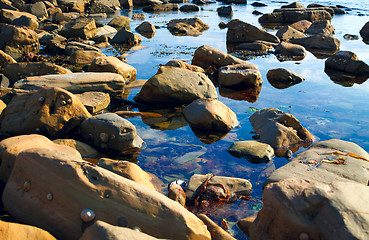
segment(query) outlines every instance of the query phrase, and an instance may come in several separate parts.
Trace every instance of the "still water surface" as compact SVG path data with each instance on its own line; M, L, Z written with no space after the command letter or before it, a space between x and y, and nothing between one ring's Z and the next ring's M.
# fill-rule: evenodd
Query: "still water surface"
M369 152L369 81L348 87L334 83L324 72L324 59L319 59L309 52L304 60L281 62L272 54L247 60L259 67L264 83L256 102L249 102L245 100L234 100L229 96L235 96L220 89L219 99L236 113L241 126L232 130L223 139L211 144L203 144L187 124L181 114L173 110L163 118L150 120L137 117L128 119L136 126L138 133L145 142L145 146L138 156L138 163L143 169L156 175L165 185L176 179L188 180L194 173L211 174L249 179L253 185L252 197L257 201L240 201L231 205L211 206L203 211L208 213L219 224L222 217L227 220L232 228L231 232L239 239L247 239L233 224L239 219L255 214L261 207L262 183L274 170L289 162L283 158L275 158L269 163L256 165L229 155L226 149L233 141L252 140L252 127L248 120L255 109L274 107L294 115L315 137L315 142L335 138L355 142ZM194 52L199 46L208 45L226 52L226 29L219 29L218 24L222 21L226 23L232 19L217 16L216 10L222 3L218 2L213 4L203 5L201 11L197 13L174 12L153 14L145 13L146 20L160 27L153 38L149 39L143 37L142 48L127 53L127 63L135 67L138 73L137 79L147 79L154 75L159 67L172 59L191 60ZM369 64L369 45L364 44L361 40L344 40L343 34L358 34L364 24L369 21L369 4L367 0L352 1L342 0L331 1L317 0L315 1L299 1L305 6L311 3L342 5L351 9L347 14L333 16L332 23L336 30L335 37L341 41L341 50L348 50L357 54L359 58ZM184 36L172 36L166 27L166 23L172 19L198 17L211 27L198 37ZM233 5L233 17L260 27L257 16L251 14L255 10L268 13L281 6L294 1L261 1L269 6L256 8L250 5L253 1L249 1L247 5ZM280 67L288 69L304 77L306 81L286 89L277 89L270 85L266 77L267 70ZM131 17L133 13L142 13L141 9L123 10L120 14ZM143 21L131 20L132 31ZM130 91L128 99L132 100L139 90ZM267 29L273 34L277 30ZM305 149L300 149L295 155Z

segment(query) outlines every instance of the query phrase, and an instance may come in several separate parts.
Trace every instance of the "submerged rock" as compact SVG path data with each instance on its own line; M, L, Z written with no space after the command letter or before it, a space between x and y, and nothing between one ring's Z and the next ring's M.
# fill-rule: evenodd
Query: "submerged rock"
M170 21L167 25L167 27L172 34L177 35L187 35L196 36L202 34L200 33L206 30L210 27L200 19L198 18L186 18L184 19L174 19Z
M267 163L271 160L274 155L274 151L272 147L268 144L263 143L255 141L239 141L231 144L227 149L228 152L232 155L239 158L244 158L248 161L252 163Z
M304 78L295 73L283 68L275 68L277 69L272 69L267 72L267 78L270 84L274 87L280 89L284 89L304 81Z
M293 39L289 42L301 45L310 50L320 50L333 51L338 50L340 45L340 41L336 38L329 36L325 34L318 34L307 37L298 39Z
M256 65L249 63L245 64L238 64L221 67L218 72L218 77L219 85L225 87L254 86L261 86L263 82L258 68Z
M252 103L256 102L260 93L262 86L255 87L239 88L236 89L234 88L221 87L220 85L219 89L219 93L221 96L236 100L245 100L251 103Z

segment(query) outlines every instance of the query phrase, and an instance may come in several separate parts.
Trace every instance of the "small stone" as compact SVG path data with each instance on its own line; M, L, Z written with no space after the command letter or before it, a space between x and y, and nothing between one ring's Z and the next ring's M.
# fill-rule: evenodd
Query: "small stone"
M255 141L237 141L239 142L235 142L228 147L227 151L232 155L239 158L244 158L250 162L253 163L265 163L269 162L274 155L274 151L272 147L268 144L263 143Z
M46 197L46 199L50 201L53 200L53 194L52 193L48 193Z
M82 220L82 221L86 222L90 222L94 220L95 218L95 214L92 210L88 209L84 209L83 211L82 209L80 216Z
M26 193L27 192L31 189L31 182L28 180L27 180L24 182L23 189Z

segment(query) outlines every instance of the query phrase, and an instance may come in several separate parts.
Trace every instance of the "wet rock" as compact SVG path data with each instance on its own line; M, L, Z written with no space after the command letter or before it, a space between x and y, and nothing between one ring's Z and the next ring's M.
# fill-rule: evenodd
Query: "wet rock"
M10 80L10 84L12 87L14 83L19 80L25 78L29 76L38 76L50 74L64 74L71 73L71 71L67 69L50 62L37 62L33 63L23 62L18 62L20 63L16 63L8 64L4 69L4 73L6 77Z
M121 75L113 73L95 73L90 72L86 73L76 73L57 75L47 75L31 77L28 77L22 80L17 81L14 85L14 90L16 93L17 89L30 90L37 90L43 88L43 86L48 86L59 87L67 90L73 93L81 93L89 91L97 91L106 92L112 95L117 95L122 94L125 85L125 81Z
M5 51L0 50L0 68L4 68L8 65L13 63L17 63L16 62L11 56L4 52Z
M200 214L198 215L197 215L205 224L211 235L212 239L213 240L236 240L236 239L232 237L229 233L215 223L208 217L204 214Z
M255 220L256 217L254 216L250 216L252 217L249 217L239 220L237 223L238 228L248 236L250 236L250 230L249 230L252 224Z
M173 183L171 183L168 188L168 198L169 198L179 203L183 206L185 206L186 202L186 197L185 193L180 185Z
M301 45L305 47L306 49L311 50L320 50L333 51L338 50L340 45L340 41L337 39L333 37L323 34L318 34L303 38L297 39L293 39L289 42Z
M99 112L106 109L109 106L110 102L110 97L108 93L100 92L85 92L81 94L76 94L76 95L89 112L92 114Z
M30 13L17 11L8 9L1 9L0 12L0 22L10 24L15 20L23 16L28 17L38 22L36 16Z
M321 21L317 21L312 23L310 27L306 30L306 33L311 34L320 34L318 33L332 35L335 33L335 30L330 20L323 20Z
M197 99L187 106L183 111L184 116L187 121L191 127L202 129L208 129L229 130L233 128L239 124L235 113L223 103L215 99Z
M97 29L96 27L95 20L90 18L87 18L81 17L74 20L72 20L65 25L59 33L61 35L67 38L74 38L78 37L84 39L88 39L94 37L96 34Z
M136 164L128 161L114 160L106 158L101 158L97 161L96 165L103 168L108 170L133 181L144 185L150 188L155 189L156 189L152 182L151 183L151 178L148 173L143 170Z
M58 6L63 6L64 8L63 12L76 12L81 13L85 12L85 8L87 1L85 0L58 0Z
M275 54L277 55L281 55L291 57L305 57L306 53L306 51L304 47L300 45L286 42L281 42L275 49Z
M102 37L100 36L113 37L117 32L118 31L114 28L108 25L104 25L104 26L97 28L97 30L96 34L94 38L91 38L92 41L95 38Z
M273 50L274 50L274 46L273 48L274 43L270 43L262 41L254 41L256 42L248 43L244 43L237 45L235 49L237 50L241 50L242 52L243 53L249 55L264 55ZM246 51L248 52L243 52Z
M118 151L122 152L131 149L136 150L142 147L143 142L141 138L137 135L135 126L127 120L113 113L105 113L96 115L82 122L81 127L81 135L85 141L93 146L101 149L105 149Z
M355 82L357 84L361 84L365 82L369 77L369 75L368 74L364 74L358 75L355 73L342 72L342 71L332 69L328 68L325 68L324 71L334 83L338 84L345 87L350 87L354 86Z
M53 22L56 23L60 23L65 21L66 22L75 21L80 15L79 13L73 12L66 12L68 13L60 12L56 12L52 17Z
M190 239L210 239L210 235L205 226L199 219L180 205L154 190L106 170L83 161L80 157L68 155L51 149L36 148L23 152L18 156L10 178L3 194L3 202L10 214L25 223L32 223L49 231L58 238L78 239L82 236L81 219L80 214L83 209L90 209L94 215L96 219L116 224L125 222L129 226L136 226L146 233L159 238ZM31 182L31 188L28 192L20 191L27 180ZM83 214L83 221L94 220L89 215ZM67 177L74 181L65 181ZM101 204L103 200L107 204ZM64 204L59 204L60 200Z
M141 34L142 35L148 38L152 38L154 35L156 31L156 30L155 26L151 23L146 21L146 22L141 23L135 30Z
M307 20L311 22L322 20L331 20L332 16L331 15L328 11L324 10L306 10L302 11L292 11L276 12L272 13L264 14L259 18L259 23L264 24L278 24L285 23L290 24L303 20Z
M131 229L126 226L115 226L99 220L92 225L87 228L84 232L80 239L81 240L109 240L113 239L118 240L159 240L156 238L136 230Z
M198 18L186 18L184 19L174 19L170 21L167 25L168 30L173 34L176 35L187 35L196 36L202 34L200 33L206 30L210 27L200 19Z
M150 105L174 105L187 104L199 98L217 98L216 89L211 81L205 74L184 69L172 67L163 67L165 66L159 68L158 72L146 82L134 100L138 102Z
M241 195L248 195L251 193L252 187L251 183L245 179L212 175L212 174L203 175L199 174L194 174L190 179L188 185L185 192L188 200L192 202L199 197L198 201L205 200L214 200L214 197L218 198L220 196L228 195L222 191L215 191L218 189L222 189L222 187L212 186L215 188L211 188L212 184L220 184L224 186L229 192L232 195L236 194ZM209 178L207 186L205 186L205 192L200 193L203 185Z
M178 4L172 3L167 3L165 4L151 5L147 6L142 9L145 12L161 12L174 11L178 11L179 7Z
M317 11L322 10L327 11L332 17L334 14L334 10L332 8L328 7L314 7L310 8L286 8L274 9L273 11L274 13L279 12L300 12L313 11Z
M263 143L255 141L239 141L231 144L227 149L228 152L232 155L239 158L244 158L248 161L252 163L267 163L272 159L274 155L274 151L272 147L268 144Z
M227 4L246 4L247 2L247 0L225 0L224 3Z
M192 61L192 65L196 65L201 67L207 72L215 72L221 67L229 65L238 64L245 64L246 62L231 55L223 52L215 48L205 45L203 45L198 48L195 52Z
M233 13L233 11L232 6L225 6L217 8L217 12L219 16L226 17L232 17Z
M254 86L261 86L263 82L261 75L257 66L248 62L247 64L238 64L221 67L218 72L218 77L219 85L225 87Z
M39 240L57 240L53 236L46 231L42 230L42 229L34 227L35 226L21 224L9 222L0 221L0 230L3 239L18 239Z
M118 16L114 18L108 23L108 25L113 27L117 29L119 29L124 28L129 26L130 24L131 19L129 17L123 16Z
M284 89L304 81L304 78L299 75L288 70L283 68L275 68L277 69L272 69L267 72L267 78L270 84L274 87L280 89Z
M196 5L192 4L186 4L182 6L179 9L180 11L185 12L196 12L200 11L200 7Z
M254 15L262 15L263 13L259 11L255 10L251 13Z
M196 72L204 73L205 71L201 67L193 65L191 65L183 61L179 60L170 60L169 62L164 65L167 66L176 67L189 70Z
M103 57L105 56L103 53L95 51L91 51L87 50L88 51L82 50L76 50L70 55L69 60L70 64L77 65L83 65L90 64L94 61L93 60L99 57Z
M361 29L359 33L360 33L360 35L363 39L364 42L367 43L369 42L369 20Z
M140 45L142 41L142 38L138 35L129 31L124 28L121 28L117 33L110 41L111 44L119 44L124 45L130 47L137 46L135 45Z
M24 54L33 52L31 53L38 54L40 47L39 40L36 33L32 30L24 27L19 27L6 24L0 24L0 35L2 36L0 40L0 50L2 50L8 54L16 60L23 56Z
M68 55L72 55L75 51L79 50L84 51L90 51L101 52L101 50L99 48L86 44L78 42L73 41L69 41L66 46L65 49L65 54ZM53 38L56 40L64 41L64 39L56 38L58 39Z
M280 41L277 37L269 33L264 30L250 24L241 21L237 19L233 20L227 24L228 29L227 34L227 43L231 43L235 44L240 43L250 43L259 40L275 43L279 43Z
M94 158L98 157L99 153L99 152L90 146L82 142L72 139L55 139L57 140L53 140L53 143L61 145L65 145L74 149L75 149L81 154L82 158Z
M285 152L289 149L294 152L301 146L308 147L313 141L313 135L306 129L305 129L295 117L288 113L284 113L277 109L273 108L266 108L256 112L250 117L250 121L256 133L260 136L259 140L264 143L267 143L272 146L275 151L276 156L284 156Z
M310 27L312 23L309 21L305 20L301 20L301 21L296 22L290 25L290 27L291 27L303 33Z
M26 4L22 5L19 9L23 12L27 12L32 14L36 16L38 19L43 20L48 18L48 15L45 4L41 1L38 1L38 2L31 4Z
M294 8L305 9L305 8L301 3L297 2L293 2L293 3L286 5L281 6L281 8Z
M143 20L141 21L145 20L145 14L143 13L136 13L132 15L132 19L139 20Z
M276 36L282 41L287 41L291 39L305 38L306 36L305 34L289 26L284 26L277 31Z
M262 86L257 86L259 87L255 87L239 88L238 89L223 87L219 87L219 93L221 96L236 100L244 100L249 102L252 103L256 102L260 93Z
M331 69L354 74L355 75L368 75L369 77L369 66L364 62L359 60L356 54L352 52L348 51L339 51L333 55L328 58L325 62L325 68Z
M14 96L13 98L1 115L1 125L0 132L12 135L17 135L35 133L43 134L52 137L61 129L68 120L76 116L83 114L90 116L86 108L82 104L79 99L69 92L60 88L44 88L36 92Z
M154 129L158 129L162 131L169 130L175 130L184 127L188 125L182 113L182 112L175 111L174 109L155 109L155 110L154 114L158 114L160 115L149 117L140 117L142 118L142 122L147 125L151 128Z
M117 58L112 56L104 56L102 57L98 57L93 60L89 68L90 73L91 72L109 72L116 73L122 76L126 82L127 83L136 80L137 72L135 68L123 62Z
M121 5L119 1L120 0L92 0L90 5L89 12L92 13L105 13L112 14L119 10Z
M259 2L255 2L251 3L252 6L257 7L263 7L268 6L266 4Z
M357 35L349 34L345 34L343 37L344 39L349 40L358 40L359 38L359 36Z

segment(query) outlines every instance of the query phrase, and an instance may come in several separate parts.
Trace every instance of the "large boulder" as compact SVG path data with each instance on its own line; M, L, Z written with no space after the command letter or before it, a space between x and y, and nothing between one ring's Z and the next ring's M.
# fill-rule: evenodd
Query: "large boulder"
M235 87L244 86L242 87L249 86L247 87L254 86L261 86L263 82L261 75L257 66L248 62L247 64L238 64L226 66L219 68L218 75L218 81L220 86L227 87Z
M26 16L22 16L14 20L9 24L22 27L26 27L31 29L34 30L39 28L39 24L37 20L31 17Z
M304 128L296 118L292 115L288 113L284 113L277 109L273 108L266 108L256 112L250 117L250 121L255 131L259 136L259 140L272 146L277 156L284 156L288 149L296 152L300 146L308 147L313 141L313 136L308 130Z
M343 72L349 73L355 75L365 75L369 76L369 66L364 62L359 60L356 54L352 52L348 51L340 51L330 56L325 62L325 69L330 69Z
M281 89L287 88L296 84L300 83L305 80L304 78L297 74L293 72L283 68L275 68L277 69L272 69L267 72L267 78L269 82L272 86L276 88Z
M116 12L116 11L120 9L120 4L119 0L92 0L90 4L89 12L92 13L105 13L112 14Z
M369 42L369 21L361 28L360 33L361 37L362 37L364 42L367 43Z
M130 47L137 46L135 45L140 45L142 41L142 38L138 35L129 31L124 28L123 28L119 30L110 41L111 44L119 44L124 45Z
M26 12L30 13L38 18L38 19L43 20L48 18L48 13L45 6L44 2L40 1L39 1L32 4L25 4L20 7L20 9L22 12Z
M338 39L328 35L324 34L315 34L317 35L312 35L308 37L290 40L291 43L298 44L303 46L307 49L312 50L334 51L339 49L340 45L340 41Z
M37 17L34 15L30 13L18 11L6 9L1 9L0 12L0 22L10 24L15 20L22 17L28 17L36 21L37 21Z
M57 0L58 6L63 6L66 12L74 12L81 13L85 12L85 8L89 1L87 0Z
M333 35L335 32L335 30L330 20L320 20L322 21L317 21L312 23L310 27L305 31L308 34L324 34Z
M291 57L305 57L306 53L306 49L302 46L297 44L293 44L288 42L281 42L275 49L275 54L277 55L281 55Z
M142 22L139 26L134 29L146 38L151 38L155 35L156 29L156 28L151 22L145 21L146 22Z
M264 24L290 24L303 20L307 20L311 22L322 20L331 20L332 16L331 15L328 11L324 10L307 10L303 11L294 11L276 12L272 13L264 14L259 18L259 23Z
M109 72L116 73L122 76L126 82L127 83L136 79L137 72L135 68L123 62L117 58L112 56L104 56L102 57L98 57L93 60L89 68L90 73L91 72Z
M21 57L25 54L30 53L35 53L35 54L39 52L40 46L39 39L35 31L24 27L18 27L6 24L0 24L0 35L2 36L0 39L0 50L2 50L8 54L16 60Z
M108 25L113 27L119 29L126 27L128 27L130 24L131 19L129 17L123 16L118 16L114 18L108 23Z
M5 76L9 79L11 87L16 81L25 78L29 76L38 76L50 74L64 74L71 73L71 71L65 68L49 62L38 62L34 63L30 62L31 63L25 62L21 62L17 63L13 63L8 65L4 68L4 72Z
M184 116L190 126L196 128L200 129L219 130L229 131L230 130L239 124L235 113L231 109L221 102L215 99L197 99L187 106L183 111Z
M276 36L282 41L287 41L291 39L303 38L307 36L303 33L289 26L284 26L277 31Z
M3 239L17 239L38 240L57 240L52 235L48 233L48 232L36 227L29 225L27 225L16 223L0 221L0 229L1 235Z
M30 90L37 90L43 88L43 86L59 87L67 90L73 93L81 93L89 91L97 91L106 92L112 95L117 95L121 94L124 90L125 85L125 81L121 75L113 73L98 73L89 72L85 73L72 73L68 74L48 75L30 77L17 81L14 85L14 90L17 91L17 89Z
M69 119L82 114L90 116L87 110L76 96L65 90L60 88L53 88L45 87L37 92L14 96L8 106L2 113L0 117L1 125L0 131L7 134L16 135L36 133L46 135L52 137L60 130Z
M196 36L202 34L200 33L206 30L210 27L200 19L198 18L186 18L184 19L174 19L168 22L167 27L172 34L177 35L187 35Z
M73 52L68 59L70 64L75 65L86 65L91 64L93 60L99 57L104 57L105 55L99 51L81 50L75 50L77 51L73 51Z
M55 149L35 148L23 152L18 155L12 173L3 193L3 203L10 214L22 222L34 224L49 231L58 238L75 240L81 238L84 228L99 220L112 224L116 224L131 227L137 226L145 233L159 238L178 239L205 239L210 240L210 234L203 223L194 215L179 204L169 199L157 191L84 161L79 157L69 155Z
M188 104L199 98L217 98L217 93L213 83L211 81L205 74L184 69L163 66L159 68L158 72L146 82L139 93L134 99L135 101L151 105L175 105Z
M91 18L87 18L81 17L74 20L72 20L63 27L59 34L67 38L74 38L78 37L83 39L87 39L91 38L95 36L97 31L95 20Z
M244 43L250 43L259 40L275 43L279 43L280 41L277 37L269 33L264 30L245 22L239 21L241 20L235 19L237 20L233 20L227 24L228 31L227 32L227 43L235 44Z

